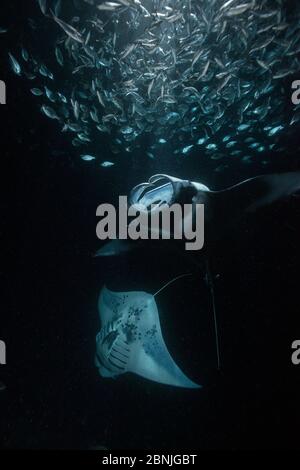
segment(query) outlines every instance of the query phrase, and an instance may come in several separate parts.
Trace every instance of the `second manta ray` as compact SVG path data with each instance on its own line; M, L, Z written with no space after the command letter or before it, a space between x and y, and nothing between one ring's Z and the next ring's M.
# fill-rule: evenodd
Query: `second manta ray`
M112 292L105 288L101 292L99 303L99 310L102 329L97 337L96 364L102 377L111 377L130 372L160 383L181 387L194 388L199 387L186 377L172 359L163 340L155 298L158 293L152 295L145 292ZM237 223L243 214L252 212L294 195L300 195L300 172L255 177L222 191L212 191L206 186L200 183L183 180L166 175L155 175L146 183L142 183L133 189L130 196L130 204L138 206L149 212L158 211L166 205L179 204L205 204L205 228L208 251L210 242L221 238L231 226ZM147 241L142 242L113 240L98 251L97 256L117 256L146 245ZM217 339L218 364L219 362L218 339ZM210 286L213 294L213 285Z
M198 388L198 386L184 375L172 359L163 340L155 297L161 290L153 295L143 292L112 292L105 287L101 291L99 302L99 310L102 327L96 339L97 346L95 361L100 373L104 377L114 377L127 372L133 372L145 378L165 384L181 387L192 388Z

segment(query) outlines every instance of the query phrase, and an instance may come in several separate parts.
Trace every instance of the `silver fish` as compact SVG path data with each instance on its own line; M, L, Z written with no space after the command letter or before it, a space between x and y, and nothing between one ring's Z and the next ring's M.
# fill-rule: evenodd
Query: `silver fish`
M53 18L55 21L64 31L69 37L80 43L83 43L84 41L82 36L80 32L79 32L73 27L57 17L52 12Z
M51 119L56 120L54 119L59 119L56 112L50 107L45 105L43 105L41 109L46 116Z
M16 58L10 53L9 54L9 59L11 67L13 71L16 75L21 75L22 70L20 65Z

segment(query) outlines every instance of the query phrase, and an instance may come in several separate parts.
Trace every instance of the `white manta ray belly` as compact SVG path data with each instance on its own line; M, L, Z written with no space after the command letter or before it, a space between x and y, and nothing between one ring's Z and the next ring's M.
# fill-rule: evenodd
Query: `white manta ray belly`
M95 361L101 376L106 377L114 377L129 372L134 373L150 380L169 385L190 388L199 388L199 386L186 377L170 356L162 336L157 307L154 296L144 292L112 292L104 287L101 292L99 300L99 310L102 327L96 338L96 357Z

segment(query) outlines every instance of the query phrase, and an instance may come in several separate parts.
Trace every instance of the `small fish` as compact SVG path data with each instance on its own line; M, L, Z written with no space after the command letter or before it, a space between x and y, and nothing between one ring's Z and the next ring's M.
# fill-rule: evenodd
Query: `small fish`
M79 119L80 113L80 106L78 101L77 100L74 102L72 102L74 115L77 120Z
M66 104L68 101L66 97L67 96L65 96L61 93L59 92L57 93L58 97L62 103Z
M249 124L240 124L242 125L238 126L237 130L240 132L243 132L250 129L251 127L251 125Z
M60 19L52 12L52 15L54 20L64 31L69 37L73 39L77 42L82 43L84 42L83 38L80 32L79 32L72 26Z
M263 69L268 71L269 69L270 71L270 67L263 61L259 59L257 59L257 62Z
M79 133L78 136L79 140L85 143L87 143L91 142L91 139L84 133Z
M231 79L233 77L230 75L228 75L224 80L217 90L217 93L220 93L221 89L222 91L225 86L226 88L226 86Z
M126 48L121 54L121 59L124 59L135 50L137 46L136 44L132 44Z
M230 148L234 147L237 143L237 141L231 141L226 144L226 148L230 149Z
M182 154L185 155L189 153L190 153L190 152L194 146L195 145L187 145L189 146L185 146L182 150Z
M290 123L291 126L295 124L300 122L300 114L299 112L295 114L291 120Z
M125 126L127 127L124 127L121 129L121 133L125 135L128 135L133 133L134 131L135 130L131 127L129 126Z
M81 155L81 159L86 162L90 162L96 159L97 158L91 155L85 154L87 155Z
M148 91L147 92L149 99L151 98L151 92L155 82L154 78L150 83L148 87Z
M285 128L281 125L279 125L273 128L271 128L271 129L268 133L269 136L271 137L275 135L279 132Z
M97 8L102 11L113 11L120 7L121 7L121 5L120 3L112 2L105 2L105 3L98 5Z
M57 114L51 107L44 105L41 108L42 111L48 118L53 119L59 119L58 115Z
M205 66L203 70L203 71L199 77L199 79L204 78L207 73L208 69L210 65L210 61L208 61Z
M47 9L47 0L38 0L39 5L41 10L44 15L46 15Z
M23 47L22 48L21 52L23 60L26 62L28 62L29 58L29 54L27 50Z
M209 144L206 146L207 150L217 150L217 145L213 143L212 143L210 144Z
M105 161L101 163L101 167L105 168L109 168L114 166L116 164L114 163L109 161Z
M201 56L203 52L202 51L201 49L200 51L199 51L195 54L193 59L192 62L192 68L195 65Z
M220 11L227 9L231 4L235 2L235 0L229 0L227 1L221 6Z
M43 95L43 91L38 88L33 88L30 90L33 95L36 96L41 96Z
M48 77L48 72L47 68L43 65L41 65L39 69L39 72L42 76L47 77Z
M244 13L248 10L254 6L254 2L250 3L248 3L239 5L235 7L232 7L227 11L226 16L230 17L243 14Z
M103 108L105 108L105 104L102 96L100 92L98 91L97 90L97 95L99 102Z
M279 71L273 75L274 80L281 79L288 76L289 75L293 74L293 70L289 69L284 69L280 71Z
M57 102L56 101L56 93L52 92L47 86L43 87L45 88L45 93L48 99L53 103Z
M64 65L64 58L60 48L58 47L55 48L55 53L56 59L59 65L62 66Z
M271 37L266 38L261 41L258 41L250 51L250 55L251 54L254 52L265 49L272 43L275 38L275 36L271 36Z
M16 75L21 75L21 67L19 63L15 57L10 53L8 54L9 56L10 64L13 71Z
M53 75L44 64L41 64L39 68L39 71L40 75L45 76L43 77L50 78L52 81L54 78L54 76Z

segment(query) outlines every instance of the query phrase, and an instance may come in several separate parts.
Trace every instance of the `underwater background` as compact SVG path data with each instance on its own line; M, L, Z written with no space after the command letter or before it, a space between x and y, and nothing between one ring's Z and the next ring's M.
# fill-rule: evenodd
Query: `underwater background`
M143 449L184 449L299 448L298 425L299 418L300 368L291 364L291 343L300 336L299 269L299 198L292 198L249 217L216 246L212 257L220 338L221 370L217 371L211 301L203 274L184 279L164 291L158 301L163 334L173 357L188 376L203 386L200 391L171 388L130 375L111 380L100 378L94 365L95 337L100 325L97 309L99 290L109 280L123 280L152 293L171 278L190 269L185 261L169 255L106 261L92 258L100 245L96 238L96 207L103 202L116 202L119 195L126 195L132 187L156 173L164 173L201 182L214 189L221 189L260 174L299 170L299 110L291 102L292 81L300 78L299 53L299 4L291 1L262 2L271 11L283 8L287 15L282 35L291 28L291 34L268 43L269 29L261 43L257 43L257 30L248 32L260 64L247 63L247 77L238 77L236 70L244 67L238 62L245 53L232 37L228 58L234 66L231 71L217 79L206 55L197 57L197 49L189 58L195 68L187 78L186 87L209 87L200 100L218 100L218 109L194 110L195 115L209 115L205 125L191 124L194 90L180 91L180 105L158 85L146 81L144 93L151 103L159 99L159 108L152 109L146 126L144 110L115 110L115 116L103 120L109 131L95 133L103 118L90 88L82 88L86 77L99 73L92 69L72 75L73 53L78 61L83 53L75 49L70 56L62 41L65 33L56 22L42 14L39 2L28 0L1 5L1 27L8 29L0 35L0 78L7 84L7 106L1 106L1 243L3 254L1 269L2 304L0 326L0 336L7 344L7 366L1 366L0 417L0 442L2 448ZM103 98L108 117L114 114L109 99L130 105L110 88L110 82L120 84L120 70L103 55L104 69L99 72L104 81L98 87L112 92ZM63 0L61 15L67 21L77 16L74 26L84 20L93 3ZM218 97L230 84L228 76L234 81L250 83L249 99L229 94L227 104ZM274 70L261 74L267 62L275 61ZM72 126L74 118L80 129L62 131L64 124ZM91 119L77 102L95 111ZM141 52L124 48L123 58ZM65 55L63 65L59 64L58 46ZM54 78L39 71L43 63ZM248 13L233 11L229 14L235 18ZM183 61L179 71L181 76L188 67ZM165 84L176 79L166 74ZM215 57L222 62L221 52L217 49ZM203 44L206 51L213 35ZM257 90L263 90L263 96L254 97ZM266 47L271 57L262 55ZM234 1L230 8L243 3Z

